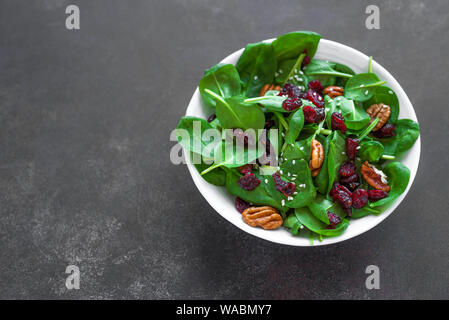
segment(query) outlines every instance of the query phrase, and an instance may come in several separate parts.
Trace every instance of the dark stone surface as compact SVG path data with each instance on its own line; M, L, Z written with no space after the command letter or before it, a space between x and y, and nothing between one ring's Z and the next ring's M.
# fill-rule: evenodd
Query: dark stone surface
M0 1L0 298L115 298L286 298L449 298L449 237L447 183L449 114L447 105L449 6L448 1L376 1L381 9L381 30L367 30L364 26L366 1L211 1L189 0L167 1L76 1L81 10L81 31L65 30L65 8L69 1L48 0L44 1ZM325 37L351 46L371 55L394 75L406 91L415 107L422 129L422 152L419 172L408 196L392 216L368 233L340 244L323 247L297 248L273 244L244 233L216 214L197 191L185 166L173 166L169 160L169 134L183 114L196 85L205 69L246 44L298 29L315 30ZM365 267L371 264L379 265L381 272L381 290L368 291L365 287ZM81 289L69 291L65 286L65 267L75 263L81 270Z

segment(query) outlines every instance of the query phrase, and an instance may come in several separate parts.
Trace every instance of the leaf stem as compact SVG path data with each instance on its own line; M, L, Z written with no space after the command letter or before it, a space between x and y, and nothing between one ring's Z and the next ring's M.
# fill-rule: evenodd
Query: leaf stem
M298 65L301 65L303 60L306 56L305 52L304 54L303 52L298 58L293 67L290 71L285 80L282 84L281 87L285 85L294 72L298 67Z
M389 155L382 155L381 158L387 160L394 160L395 158L395 156Z
M372 73L372 56L369 57L368 68L368 72L371 73Z
M319 133L326 135L330 135L332 132L332 130L322 128Z
M278 119L282 125L286 130L287 132L289 129L289 127L283 116L280 112L273 112L274 114Z
M377 124L378 123L380 119L377 116L376 118L363 132L359 135L358 140L361 141L368 135Z
M223 164L215 164L207 168L200 173L200 175L203 175L221 166Z

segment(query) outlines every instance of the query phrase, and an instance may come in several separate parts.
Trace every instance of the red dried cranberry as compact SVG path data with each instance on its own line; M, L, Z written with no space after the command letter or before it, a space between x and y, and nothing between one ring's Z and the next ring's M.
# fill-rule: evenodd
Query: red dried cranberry
M283 102L282 107L282 108L288 111L292 111L301 107L302 106L302 102L301 99L297 98L288 98Z
M316 108L315 108L311 106L304 106L303 109L304 116L306 124L307 123L314 123L317 116L317 113Z
M382 199L388 196L388 193L386 191L380 190L369 190L368 192L368 196L369 200L373 200L374 201Z
M207 120L208 122L212 122L216 117L216 115L214 112L213 114L209 116Z
M308 88L313 90L319 94L321 95L324 88L319 80L313 80L308 83Z
M250 207L250 205L246 202L238 197L236 197L235 200L235 205L238 212L243 213L243 211Z
M356 138L352 138L348 137L347 139L346 137L346 153L349 158L350 159L354 161L358 152L359 140Z
M358 189L356 190L355 190L352 196L352 205L355 209L359 209L364 207L367 204L368 200L368 192L364 189Z
M316 108L316 112L317 112L315 119L315 123L319 123L323 121L325 117L325 115L324 108Z
M331 129L334 130L339 130L343 133L345 133L347 128L344 122L344 118L340 113L336 112L333 112L331 118Z
M243 189L247 191L251 191L255 189L260 183L260 181L252 172L241 177L237 182L239 186Z
M326 228L331 229L335 229L336 225L340 224L341 222L341 220L339 216L332 212L328 211L327 212L327 213L329 220L330 223L328 227Z
M241 129L234 129L233 132L234 135L237 143L243 143L245 147L250 146L255 146L255 140L253 136L252 135L245 132Z
M275 183L276 190L277 190L282 193L287 197L294 193L296 189L296 184L291 182L289 183L281 179L281 177L279 173L276 173L272 175Z
M244 175L249 174L253 171L251 170L253 169L251 164L248 164L244 165L238 168L239 172Z
M377 138L386 138L390 137L395 136L395 131L394 133L395 127L393 124L388 123L383 126L383 127L376 131L372 132L373 136L374 136Z
M340 183L346 186L348 186L352 183L357 182L359 182L359 177L356 172L355 174L352 175L348 177L344 178L340 178Z
M301 89L297 86L291 83L286 83L282 88L278 95L279 96L287 96L290 98L301 98L302 93Z
M352 205L352 198L350 194L344 191L340 188L339 188L334 191L333 198L336 201L344 208L350 208Z
M341 177L349 177L355 174L356 172L356 165L352 162L347 161L343 163L342 163L341 167L340 165L339 173Z
M351 190L352 191L353 191L359 187L360 185L360 183L358 182L351 182L345 185Z
M323 108L325 104L323 97L320 94L315 91L311 89L310 88L307 92L307 99L312 102L315 106L319 108Z

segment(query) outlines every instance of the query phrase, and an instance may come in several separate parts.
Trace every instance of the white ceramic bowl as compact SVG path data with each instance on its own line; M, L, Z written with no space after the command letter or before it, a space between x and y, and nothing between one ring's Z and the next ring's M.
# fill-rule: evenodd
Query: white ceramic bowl
M230 195L224 187L217 187L206 182L187 158L188 168L196 186L204 197L215 210L223 217L239 228L246 232L263 239L282 244L297 246L311 246L309 239L301 236L293 236L285 227L269 231L259 228L252 227L243 222L241 215L236 209L234 203L234 197ZM404 193L384 212L378 216L371 215L358 219L351 220L350 224L344 233L337 237L327 238L320 242L315 240L313 245L325 245L340 242L352 238L369 230L389 216L402 201L408 192L414 180L418 167L420 155L420 137L415 144L400 161L409 168L411 173L409 183ZM321 39L317 52L314 58L341 63L349 66L357 73L367 72L369 57L354 49L333 41ZM400 111L399 118L407 118L417 121L416 114L410 101L403 89L390 73L373 60L372 66L374 71L381 79L387 81L387 85L393 89L397 95L400 103ZM186 115L206 118L207 116L202 110L199 91L197 87L187 108ZM226 57L220 62L236 64L244 49L240 49ZM269 43L275 39L264 41Z

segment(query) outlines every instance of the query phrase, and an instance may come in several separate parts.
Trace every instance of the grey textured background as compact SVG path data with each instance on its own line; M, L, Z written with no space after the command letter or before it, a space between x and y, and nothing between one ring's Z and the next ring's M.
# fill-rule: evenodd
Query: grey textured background
M224 1L188 0L166 1L59 1L1 1L0 11L0 298L120 299L125 298L274 298L279 299L302 298L449 298L448 153L448 63L449 1L395 1ZM246 44L301 29L318 31L326 38L346 44L373 56L396 77L411 98L422 128L422 152L419 171L410 193L393 215L368 233L340 244L325 247L297 248L273 244L244 233L216 214L196 189L185 166L173 166L169 160L170 130L176 126L204 70ZM70 3L79 4L81 11L81 31L65 30L65 7ZM365 30L365 6L378 3L381 10L381 30ZM381 290L365 290L365 267L370 264L379 265L381 272ZM81 268L81 290L65 289L65 267L74 263Z

